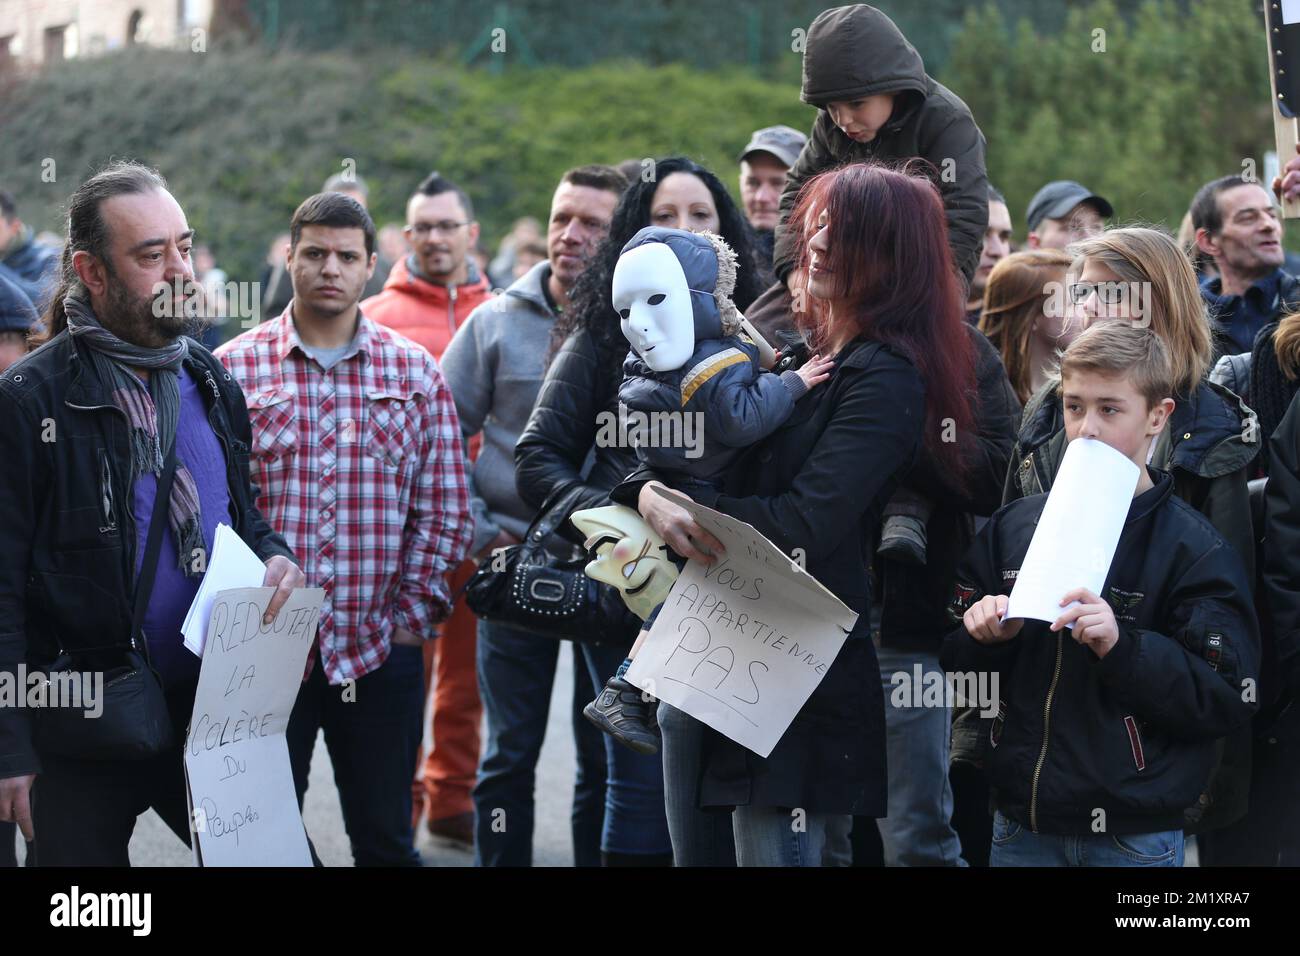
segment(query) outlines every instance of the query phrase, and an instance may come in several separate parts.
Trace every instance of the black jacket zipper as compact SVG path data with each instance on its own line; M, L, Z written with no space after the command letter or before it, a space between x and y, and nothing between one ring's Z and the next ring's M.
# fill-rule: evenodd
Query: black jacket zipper
M123 580L131 582L133 590L136 579L135 563L136 545L135 525L132 508L123 504L117 508L123 533L122 552L124 560L124 575ZM126 413L115 405L81 406L65 400L65 406L80 411L111 411L119 415L128 428L130 427ZM113 475L111 463L107 450L101 453L101 460L111 482ZM130 488L130 480L122 480L117 483L124 491ZM112 444L112 428L106 432ZM101 495L105 491L101 485ZM103 480L103 472L101 472L101 483ZM115 526L117 522L109 522ZM100 530L106 532L106 527Z
M1063 631L1059 631L1056 636L1056 661L1053 676L1045 699L1043 721L1043 738L1039 757L1032 777L1030 806L1029 810L1031 831L1038 834L1037 801L1040 778L1047 754L1050 736L1051 707L1055 690L1061 673L1063 649Z
M101 504L104 524L98 529L101 534L116 534L118 530L116 518L116 502L113 490L112 474L107 450L101 449L99 453L100 462Z

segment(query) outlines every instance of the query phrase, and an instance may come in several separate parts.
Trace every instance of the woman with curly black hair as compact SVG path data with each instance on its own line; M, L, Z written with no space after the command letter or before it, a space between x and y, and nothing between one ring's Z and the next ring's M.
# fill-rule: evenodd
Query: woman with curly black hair
M743 311L771 281L756 265L753 234L742 213L716 176L690 159L675 157L658 161L626 190L614 214L608 235L571 291L569 305L554 326L554 355L531 416L516 448L516 482L521 499L536 509L556 490L583 487L574 511L607 504L609 491L638 467L634 449L598 443L601 420L618 412L617 394L628 349L611 296L613 272L623 246L643 227L652 226L718 233L737 254L738 272L734 302ZM661 762L658 757L635 753L606 736L608 776L602 850L608 863L646 864L671 861L671 846L665 819ZM583 654L597 689L617 669L636 634L630 633L625 643L575 645ZM567 521L561 531L577 544L582 539Z
M603 364L616 383L621 379L621 367L628 350L611 297L613 273L623 246L641 229L649 226L715 232L737 253L738 271L734 300L742 313L770 283L770 276L761 268L755 247L755 237L744 216L715 174L684 156L656 161L651 176L634 180L616 208L608 236L596 250L589 265L570 292L570 305L555 324L553 334L557 350L576 330L586 330L603 356L612 362Z

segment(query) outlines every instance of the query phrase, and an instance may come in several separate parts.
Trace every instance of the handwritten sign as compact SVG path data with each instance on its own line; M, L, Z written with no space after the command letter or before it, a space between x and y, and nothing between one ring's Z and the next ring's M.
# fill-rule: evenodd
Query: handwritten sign
M186 743L185 764L196 860L203 866L311 866L311 859L294 786L285 733L317 627L324 591L317 588L294 590L270 626L261 622L273 588L237 588L216 593L212 603L198 687Z
M659 493L692 512L697 522L723 542L727 556L710 567L691 561L678 577L625 679L698 719L761 756L767 757L831 666L858 616L752 526L657 488Z

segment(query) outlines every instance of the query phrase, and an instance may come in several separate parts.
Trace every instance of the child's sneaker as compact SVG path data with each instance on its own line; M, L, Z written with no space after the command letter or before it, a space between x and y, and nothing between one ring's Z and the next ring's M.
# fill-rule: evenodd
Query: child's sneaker
M881 541L876 554L904 563L921 566L926 565L927 534L925 522L915 517L900 515L886 516L882 527Z
M657 700L623 679L611 677L597 698L584 708L583 715L597 727L634 751L646 755L658 754L660 747L660 734L656 719Z

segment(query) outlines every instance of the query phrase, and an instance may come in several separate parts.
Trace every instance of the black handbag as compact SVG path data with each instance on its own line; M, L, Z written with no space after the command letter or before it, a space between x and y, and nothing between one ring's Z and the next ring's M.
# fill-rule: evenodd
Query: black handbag
M47 684L78 682L81 688L92 687L94 678L102 674L102 691L96 705L97 715L81 701L83 707L53 706L40 710L34 732L38 751L83 760L104 761L143 760L163 753L175 744L175 734L161 681L149 662L148 645L142 627L157 568L170 495L176 468L176 439L159 478L144 557L135 590L129 648L114 653L122 655L115 665L90 669L84 655L82 659L60 646L60 653L47 671ZM52 696L56 687L47 686L47 692Z
M629 610L616 589L585 576L586 557L560 558L545 548L549 537L572 513L583 491L580 485L567 490L560 488L547 497L521 542L486 558L463 587L467 604L478 618L550 637L584 643L630 646L642 626L642 620Z

